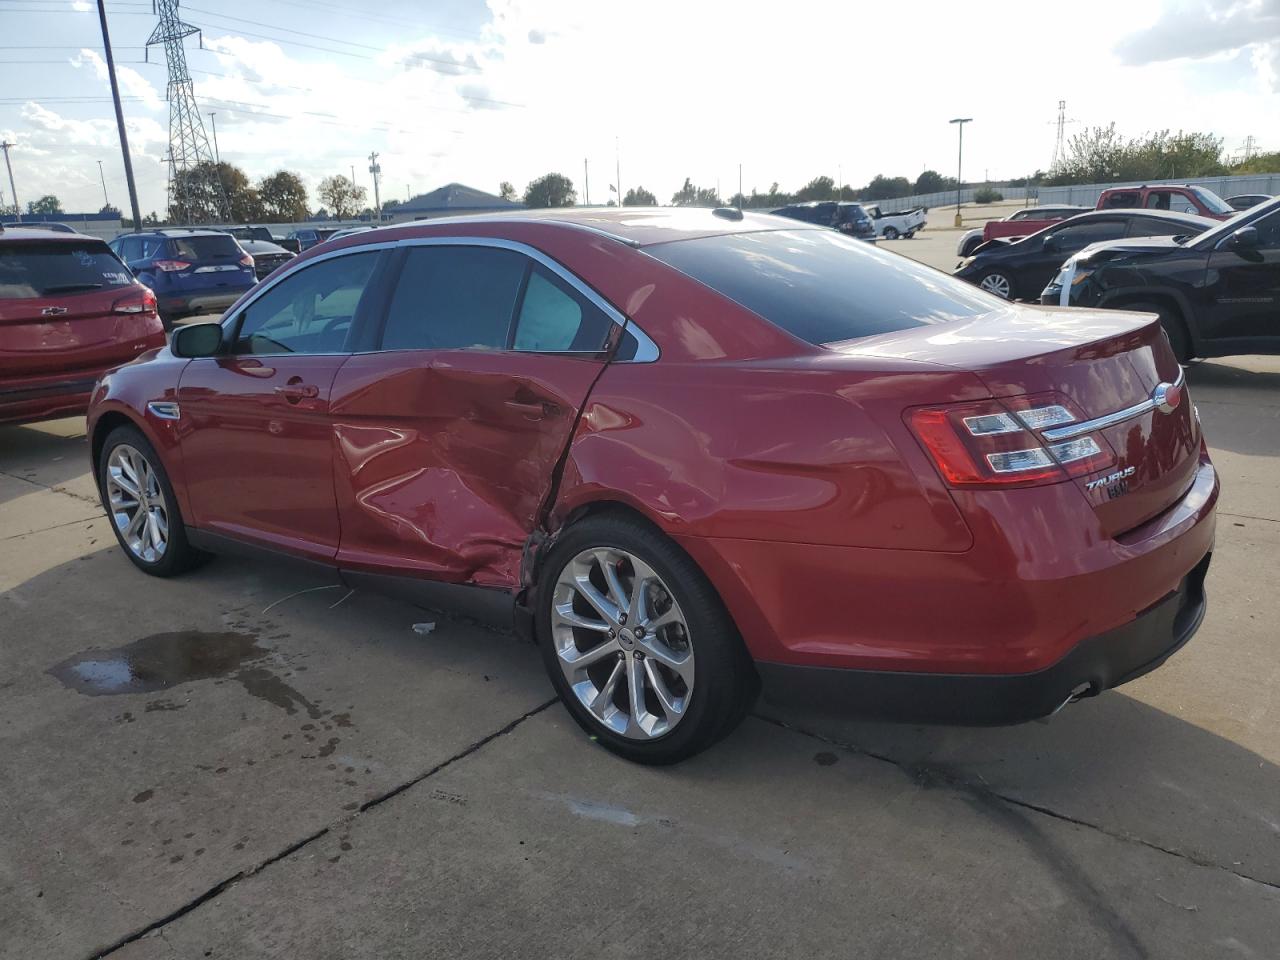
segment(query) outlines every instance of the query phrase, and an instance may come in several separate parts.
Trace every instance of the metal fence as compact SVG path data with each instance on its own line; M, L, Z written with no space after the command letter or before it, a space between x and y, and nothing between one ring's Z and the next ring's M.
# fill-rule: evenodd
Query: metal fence
M916 195L888 200L860 200L864 205L871 204L879 205L882 211L886 213L909 211L921 207L927 208L955 206L958 191L953 190ZM960 190L960 202L967 203L974 202L976 192L986 189L991 189L1001 194L1004 200L1025 200L1028 195L1028 188L1003 186L996 184L965 187ZM1030 196L1034 197L1036 188L1032 187Z

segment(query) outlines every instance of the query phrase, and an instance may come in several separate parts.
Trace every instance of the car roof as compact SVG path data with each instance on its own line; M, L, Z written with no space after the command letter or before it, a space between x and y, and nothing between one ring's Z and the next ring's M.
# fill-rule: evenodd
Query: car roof
M788 218L729 208L659 207L626 207L622 208L560 208L438 218L386 226L341 238L344 244L374 243L438 235L458 226L475 225L492 228L507 224L536 224L554 229L586 231L611 238L634 247L709 236L775 230L817 229L810 225Z
M1095 219L1148 217L1179 222L1194 222L1203 224L1207 227L1219 223L1215 219L1199 215L1141 207L1098 210L1092 210L1068 219L1073 222Z
M208 228L158 228L137 232L123 233L119 236L153 236L174 237L231 235L224 230Z
M84 234L27 227L6 227L0 230L0 242L9 241L24 241L31 240L73 242L82 242L87 240L103 242L99 238Z

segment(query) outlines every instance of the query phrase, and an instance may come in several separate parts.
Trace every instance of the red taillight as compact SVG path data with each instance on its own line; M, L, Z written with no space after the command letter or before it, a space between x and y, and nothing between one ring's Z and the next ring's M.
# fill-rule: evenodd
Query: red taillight
M153 292L148 287L143 287L139 290L135 290L115 301L112 306L112 312L124 314L155 314L157 309L157 300Z
M185 270L194 265L190 262L178 260L158 260L153 262L156 268L164 272L175 272Z
M238 261L240 265L251 268L254 267L254 261L251 255L245 254Z
M1040 435L1043 430L1085 419L1066 401L1057 397L1027 397L1001 400L916 409L909 412L908 423L934 461L946 482L953 486L1004 486L1054 483L1100 470L1115 463L1115 454L1106 440L1098 434L1088 434L1058 442L1048 442Z

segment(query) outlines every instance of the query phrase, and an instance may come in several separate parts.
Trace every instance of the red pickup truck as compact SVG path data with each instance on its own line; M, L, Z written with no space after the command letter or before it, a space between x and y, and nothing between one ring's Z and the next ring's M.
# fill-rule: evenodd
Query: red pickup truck
M1088 211L1088 207L1067 205L1051 206L1046 205L1021 209L1003 219L990 221L981 228L972 229L963 234L957 246L957 254L962 257L968 257L983 243L996 238L1018 238L1031 235L1054 223Z
M1124 187L1105 190L1100 196L1096 209L1126 209L1143 208L1195 214L1220 220L1227 220L1238 212L1212 191L1197 186L1185 185L1177 186L1169 185L1143 186L1137 187Z

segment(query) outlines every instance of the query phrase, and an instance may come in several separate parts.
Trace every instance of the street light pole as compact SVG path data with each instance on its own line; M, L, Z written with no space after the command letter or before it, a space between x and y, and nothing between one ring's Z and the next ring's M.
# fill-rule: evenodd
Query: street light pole
M98 0L98 9L106 63L111 87L129 197L135 233L140 231L142 226L136 187L125 127L108 28L104 0Z
M958 124L959 140L957 175L957 195L954 225L958 228L962 227L963 223L960 210L961 202L962 178L963 140L963 127L965 123L972 122L973 118L954 118L949 123Z

